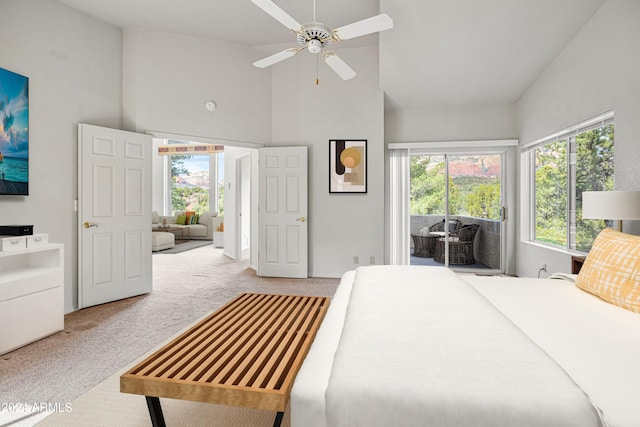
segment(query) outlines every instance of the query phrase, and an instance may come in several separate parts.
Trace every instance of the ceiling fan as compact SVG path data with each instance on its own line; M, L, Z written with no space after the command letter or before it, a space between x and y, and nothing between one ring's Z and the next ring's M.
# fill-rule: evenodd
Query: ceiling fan
M325 49L332 41L342 41L393 28L393 20L386 14L381 14L332 30L324 23L316 22L316 6L314 2L313 22L301 24L270 0L250 0L256 5L292 31L297 34L297 41L300 47L290 48L252 63L255 67L265 68L294 56L305 49L314 54L321 53L324 61L344 80L352 79L356 75L355 71L333 52Z

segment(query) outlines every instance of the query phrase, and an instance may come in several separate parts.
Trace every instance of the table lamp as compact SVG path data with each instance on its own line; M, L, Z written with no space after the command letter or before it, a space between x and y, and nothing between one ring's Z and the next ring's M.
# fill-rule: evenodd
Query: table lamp
M636 220L640 219L640 191L584 191L582 194L582 219L593 219L616 220L618 225L617 230L622 232L622 220Z

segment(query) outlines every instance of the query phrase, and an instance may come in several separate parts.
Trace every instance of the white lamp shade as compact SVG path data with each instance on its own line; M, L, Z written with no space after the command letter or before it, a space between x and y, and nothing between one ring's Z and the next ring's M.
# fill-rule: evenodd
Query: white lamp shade
M584 219L630 220L635 220L640 219L640 191L584 191L582 195L583 206L582 217Z

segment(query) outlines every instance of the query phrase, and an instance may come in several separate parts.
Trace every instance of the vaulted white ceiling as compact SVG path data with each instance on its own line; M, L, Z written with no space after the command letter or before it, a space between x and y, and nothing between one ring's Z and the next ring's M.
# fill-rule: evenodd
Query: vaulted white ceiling
M317 20L335 28L384 12L394 19L394 28L381 34L343 42L343 48L380 43L380 85L387 95L388 107L403 108L514 103L570 41L605 0L316 0ZM266 46L292 42L292 33L248 0L59 0L65 4L121 28L138 27L199 36L262 48ZM301 23L313 21L313 0L274 0L278 5Z

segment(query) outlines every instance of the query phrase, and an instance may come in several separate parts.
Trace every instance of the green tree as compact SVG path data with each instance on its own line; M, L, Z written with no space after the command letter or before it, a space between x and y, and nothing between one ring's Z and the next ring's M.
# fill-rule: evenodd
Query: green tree
M479 218L498 219L500 218L501 199L500 198L500 184L496 181L490 184L483 184L475 185L470 193L464 199L464 207L468 215Z
M576 158L575 177L576 210L575 227L575 249L588 252L595 237L607 225L601 220L582 220L582 192L587 191L608 191L614 189L614 124L606 126L578 134L575 139L575 154ZM567 214L567 162L568 142L563 139L536 149L536 240L567 246L567 227L570 219Z
M189 170L185 167L185 160L191 159L192 155L170 155L171 161L171 178L172 182L176 182L179 176L190 176Z
M433 158L429 156L411 156L410 161L410 213L413 215L443 215L445 208L445 173L444 175L445 162L438 157ZM450 214L459 214L461 205L460 192L458 187L450 177L449 182L449 204Z
M194 211L199 214L209 210L209 189L201 187L187 187L182 185L181 178L186 176L190 176L190 172L186 166L184 161L191 159L193 155L173 155L171 158L171 205L173 211Z
M198 188L193 188L192 197L195 198L195 206L193 206L191 210L194 210L197 214L201 214L204 212L209 211L209 193L208 189L197 187Z
M588 252L596 236L607 224L602 220L582 220L582 191L610 191L614 189L614 125L611 124L603 127L579 134L576 139L576 150L577 156L576 181L577 212L576 219L576 250Z
M186 198L184 192L185 188L180 188L172 187L171 198L171 206L173 211L186 211Z
M567 230L567 140L561 140L537 148L535 154L536 163L535 182L536 196L535 200L536 218L536 240L566 246Z
M218 215L220 216L224 215L224 185L218 184Z
M614 129L612 124L607 126L579 134L576 139L577 164L579 165L576 171L576 186L580 196L582 191L608 191L613 189L614 165Z

